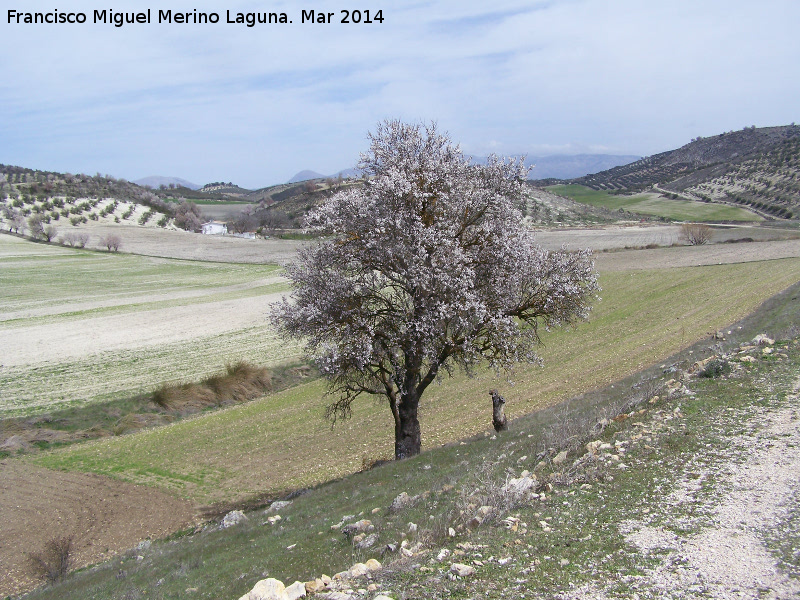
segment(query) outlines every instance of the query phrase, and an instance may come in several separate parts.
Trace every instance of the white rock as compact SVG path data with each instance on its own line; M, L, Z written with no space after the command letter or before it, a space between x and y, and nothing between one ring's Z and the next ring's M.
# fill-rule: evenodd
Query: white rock
M394 499L389 508L390 512L397 512L401 510L413 502L414 499L407 494L406 492L402 492Z
M394 599L390 597L383 594L381 594L379 595L374 597L373 600L394 600Z
M356 543L356 547L360 549L366 549L371 547L377 542L378 538L378 534L374 533L371 533L362 540Z
M355 595L348 593L336 591L326 592L326 593L319 594L315 597L327 600L353 600L357 597Z
M473 575L475 571L474 567L467 565L459 563L452 563L450 569L451 572L460 577L467 577Z
M349 572L350 576L354 577L358 577L366 575L370 571L366 564L362 563L356 563L350 568Z
M352 536L358 533L363 533L367 532L374 531L375 528L371 521L367 519L363 519L353 523L349 524L342 527L341 530L345 535Z
M221 526L221 528L225 529L236 525L242 522L247 520L247 518L241 510L235 510L226 514L223 519Z
M258 581L253 589L242 597L238 600L289 600L284 584L279 580L271 578Z
M295 600L306 597L307 594L305 584L299 581L295 581L294 583L285 590L287 595L288 600Z
M442 561L449 556L450 556L450 550L446 548L442 548L444 549L441 549L437 556L437 561Z
M276 512L292 504L292 501L275 501L266 509L265 513L269 513Z
M503 488L504 492L514 495L523 495L535 488L538 482L535 476L531 478L528 474L522 477L509 479Z
M563 463L567 460L567 451L565 450L560 452L554 457L552 461L554 465L559 465Z
M468 525L472 530L480 526L494 510L494 508L487 505L479 507L471 520L469 521Z

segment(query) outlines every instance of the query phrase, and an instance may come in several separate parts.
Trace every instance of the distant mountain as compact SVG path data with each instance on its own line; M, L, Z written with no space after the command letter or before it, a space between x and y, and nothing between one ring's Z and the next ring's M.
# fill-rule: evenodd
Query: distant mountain
M150 176L131 182L144 187L149 187L156 189L163 185L167 187L172 184L194 190L201 188L201 186L180 178L174 177Z
M579 154L577 155L554 155L538 157L528 157L526 161L527 165L532 167L529 178L534 180L547 179L572 179L593 173L597 173L615 167L628 164L640 159L640 156L628 155L588 154Z
M531 170L528 177L532 180L557 179L570 179L605 170L617 166L627 164L642 158L638 156L627 155L593 154L579 154L577 155L551 155L538 157L526 156L525 163ZM472 162L476 164L486 164L488 158L468 155ZM523 155L513 155L508 158L519 158Z
M331 175L324 175L311 170L305 170L301 171L292 177L286 184L292 184L315 179L320 179L337 178L340 176L343 178L357 178L361 177L361 171L354 168L349 168L337 172Z
M302 170L289 179L287 183L291 184L314 179L325 178L326 176L314 171L310 170Z
M362 176L362 170L354 168L349 169L342 170L331 176L335 178L339 176L346 178L357 179Z
M793 125L761 128L750 127L705 138L699 137L678 149L643 158L632 163L575 179L573 182L595 189L628 193L654 188L671 193L674 198L737 204L750 208L764 215L785 218L797 218L800 214L800 126Z

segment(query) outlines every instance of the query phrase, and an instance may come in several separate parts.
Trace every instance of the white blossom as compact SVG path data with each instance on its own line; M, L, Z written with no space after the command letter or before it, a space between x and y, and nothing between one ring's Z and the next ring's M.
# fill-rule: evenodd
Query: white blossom
M499 371L510 371L517 361L536 362L540 325L548 328L572 323L587 316L589 303L599 287L590 251L548 251L535 244L533 233L523 225L519 210L526 172L522 162L491 157L486 165L474 165L433 125L425 127L393 121L381 123L359 165L370 177L363 187L341 191L307 216L306 229L324 234L327 239L301 250L298 261L288 267L288 275L294 284L293 296L273 306L272 322L287 335L307 340L307 351L328 379L336 399L328 408L328 418L349 417L352 401L362 393L385 395L396 422L396 457L419 453L419 426L416 415L419 398L432 381L459 368L471 375L482 362Z

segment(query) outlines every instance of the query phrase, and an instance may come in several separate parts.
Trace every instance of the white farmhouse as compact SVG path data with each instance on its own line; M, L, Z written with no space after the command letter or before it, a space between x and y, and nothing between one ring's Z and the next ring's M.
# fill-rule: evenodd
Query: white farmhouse
M206 235L227 235L227 228L226 224L221 222L215 221L211 221L202 225L202 233Z

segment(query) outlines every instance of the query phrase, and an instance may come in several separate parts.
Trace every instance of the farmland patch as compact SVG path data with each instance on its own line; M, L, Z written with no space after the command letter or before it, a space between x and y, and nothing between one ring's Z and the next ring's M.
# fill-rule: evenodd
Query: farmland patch
M602 299L596 306L589 321L572 330L546 334L541 352L546 367L521 367L515 375L513 387L487 373L473 380L459 376L429 390L420 405L424 447L431 448L486 430L492 418L488 388L499 387L508 401L507 412L513 418L607 384L658 361L748 314L767 298L800 280L800 259L688 268L614 272L601 275ZM36 463L53 468L103 473L128 481L155 485L203 503L235 500L319 483L357 470L365 459L392 456L392 420L384 404L366 400L355 405L353 419L331 430L322 420L324 386L315 381L262 400L119 439L102 440L36 457Z

